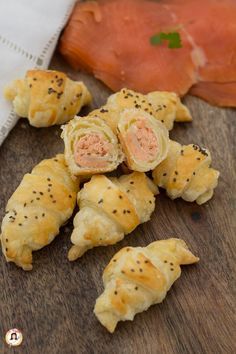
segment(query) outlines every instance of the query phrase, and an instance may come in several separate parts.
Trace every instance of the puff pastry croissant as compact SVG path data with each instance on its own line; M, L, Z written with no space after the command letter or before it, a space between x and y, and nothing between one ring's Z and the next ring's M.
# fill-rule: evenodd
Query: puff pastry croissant
M169 142L169 138L168 131L164 124L154 118L149 113L136 109L126 109L120 114L120 118L117 129L119 139L126 157L126 164L130 170L142 172L146 172L153 169L162 161L166 158L168 152Z
M157 91L144 95L125 88L120 91L110 96L104 106L91 112L90 115L95 116L95 115L105 120L115 133L120 117L120 113L125 109L130 109L135 108L148 113L158 120L162 122L169 131L173 128L174 121L188 122L192 120L191 115L187 107L182 104L178 96L174 93Z
M83 255L88 250L94 247L114 244L123 239L125 235L129 233L133 230L141 223L143 223L150 219L150 215L154 211L155 205L155 200L154 196L158 191L156 187L153 183L144 173L135 172L129 175L125 175L118 178L108 178L103 175L99 175L93 176L90 182L86 183L78 195L78 202L80 209L74 219L74 229L71 238L73 245L69 251L68 258L72 261Z
M30 125L37 127L46 127L57 124L62 124L73 118L80 110L83 106L91 102L91 95L83 82L77 82L70 80L63 72L44 70L28 70L24 79L16 80L13 83L6 87L4 92L5 98L13 102L15 112L21 117L28 118Z
M65 164L64 155L61 154L51 159L44 160L34 167L30 174L26 174L18 187L9 200L6 207L6 214L2 221L1 238L2 250L8 262L14 262L25 270L32 270L32 251L38 250L52 242L55 237L59 232L60 226L64 224L72 214L76 201L76 195L79 189L78 180L72 179Z
M170 141L169 151L166 159L154 169L153 174L154 181L157 185L157 186L165 188L169 197L173 199L180 197L187 201L191 202L195 201L199 204L202 204L208 201L213 196L214 188L217 186L219 174L217 170L210 168L211 160L211 156L209 151L198 146L199 145L192 144L184 146L174 141Z
M102 120L97 117L76 117L61 129L63 129L62 135L65 145L65 158L72 175L89 175L107 172L115 170L118 165L123 161L124 156L117 138L108 125Z
M189 250L184 241L180 239L171 238L166 240L156 241L150 244L146 247L125 247L115 254L108 265L105 269L103 275L103 281L105 289L102 295L97 299L94 311L95 315L101 323L109 332L113 333L119 321L132 320L136 314L146 310L152 305L162 302L174 282L180 277L181 273L180 265L190 264L198 262L199 258L195 257Z

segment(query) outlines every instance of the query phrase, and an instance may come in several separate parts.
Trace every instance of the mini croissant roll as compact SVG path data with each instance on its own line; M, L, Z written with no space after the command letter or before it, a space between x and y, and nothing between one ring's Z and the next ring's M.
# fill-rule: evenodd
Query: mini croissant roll
M128 89L122 89L122 90L110 96L104 106L91 112L90 115L95 116L95 115L106 121L107 123L115 133L120 119L120 115L123 110L136 108L137 109L148 113L165 125L168 130L172 130L174 121L188 122L193 120L187 107L182 104L178 96L174 93L157 91L144 95Z
M218 182L219 172L216 170L210 167L211 161L211 156L209 151L198 146L199 145L192 144L184 146L174 141L170 141L169 151L166 159L154 169L153 174L154 183L158 186L166 189L168 196L172 199L180 197L187 201L191 202L196 201L198 205L205 203L213 196L214 188L216 188Z
M78 195L78 202L80 210L74 218L74 229L71 238L73 245L69 251L68 258L72 261L83 255L88 250L94 247L114 244L123 239L125 235L129 233L133 230L141 223L148 221L155 207L155 200L154 195L159 192L153 182L143 173L135 172L129 175L125 175L118 178L108 178L103 175L99 175L93 176L91 180L85 184Z
M90 175L98 173L103 173L115 170L119 164L123 161L124 156L117 138L108 125L102 120L98 118L76 117L61 129L63 129L62 136L65 146L65 158L68 164L69 169L73 175Z
M183 240L174 238L165 240L157 241L150 244L146 247L125 247L115 254L108 265L105 269L103 275L103 281L105 290L97 300L94 310L95 315L101 323L109 332L113 333L119 321L132 320L136 314L144 311L154 304L161 303L174 282L180 277L181 273L180 265L196 263L199 259L192 254Z
M76 195L79 189L78 180L71 178L64 160L64 155L60 154L54 158L45 160L36 165L30 174L26 174L18 187L9 200L6 207L6 214L2 222L1 236L0 236L3 254L8 262L13 262L25 270L32 270L32 251L38 250L52 242L55 237L59 232L59 228L70 218L74 209L76 201Z
M135 109L126 109L121 113L118 125L118 136L126 157L126 163L129 169L132 170L142 172L146 172L153 169L162 161L166 158L168 152L169 142L169 136L168 131L163 124L148 113Z
M14 82L5 88L4 94L5 98L13 102L13 106L16 113L21 117L28 118L30 125L37 127L46 127L58 124L62 124L73 118L81 109L85 105L89 104L91 101L91 95L83 82L76 82L71 80L62 72L46 70L28 70L24 79L15 80Z

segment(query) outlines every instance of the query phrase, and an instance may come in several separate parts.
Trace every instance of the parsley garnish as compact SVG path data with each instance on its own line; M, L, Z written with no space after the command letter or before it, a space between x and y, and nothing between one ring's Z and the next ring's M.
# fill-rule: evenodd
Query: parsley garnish
M150 43L153 45L160 45L164 42L162 41L165 40L169 41L168 46L168 48L181 48L182 46L180 34L177 32L173 32L167 33L161 32L156 34L155 34L151 37L150 38Z

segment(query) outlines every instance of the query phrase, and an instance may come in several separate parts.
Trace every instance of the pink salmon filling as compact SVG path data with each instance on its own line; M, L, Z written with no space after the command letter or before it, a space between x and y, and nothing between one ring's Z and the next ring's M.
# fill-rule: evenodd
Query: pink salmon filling
M125 138L127 147L135 158L141 161L149 161L155 158L157 154L158 148L158 144L157 139L153 131L147 124L144 119L138 119L136 123L131 126Z
M74 145L74 156L76 164L82 167L95 168L105 168L108 164L108 160L109 152L112 151L112 144L106 141L102 135L94 133L92 133L84 136L77 142Z

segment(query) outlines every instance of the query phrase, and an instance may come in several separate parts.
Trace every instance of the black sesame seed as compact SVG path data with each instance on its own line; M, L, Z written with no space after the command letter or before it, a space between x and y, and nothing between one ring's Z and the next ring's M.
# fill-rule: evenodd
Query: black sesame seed
M53 184L48 184L49 187L53 186L51 185Z
M113 259L113 262L116 262L116 259Z
M27 219L28 218L25 214L24 218Z
M42 213L42 217L46 216L45 215L45 213Z
M122 195L119 195L119 199L123 199Z
M147 261L146 259L144 263L149 263L148 259Z
M38 219L38 216L35 216L35 219Z
M43 195L43 192L39 192L40 195Z
M124 214L126 214L126 210L124 208L123 213Z
M193 172L193 176L194 175L197 173Z
M135 270L133 269L131 269L131 272L135 272Z
M6 237L5 241L8 242L8 239Z
M69 198L72 198L72 195L69 195Z
M141 268L138 270L141 272L143 272L143 269Z
M129 215L131 212L130 210L126 210L126 211Z
M176 182L176 178L173 178L173 182Z
M114 291L114 294L117 295L118 294L117 291Z
M123 270L120 271L122 272L120 273L125 274L125 271Z
M178 171L175 171L175 175L178 175Z
M130 184L134 184L134 181L130 181Z
M32 204L34 200L31 200L31 202Z
M126 251L129 252L130 250L130 248L127 248Z
M180 152L182 156L183 155L184 151L185 150L181 150Z
M36 194L36 191L33 191L34 194Z
M174 271L174 268L170 268L171 271Z
M66 107L64 107L63 110L66 111Z
M189 182L189 178L185 181Z
M117 210L116 209L112 211L113 214L117 213Z
M38 198L37 196L36 200L40 200L39 196Z
M138 289L137 285L135 288L136 292Z
M8 250L8 248L6 248L6 253Z
M200 157L197 157L197 160L201 160Z
M173 266L173 264L174 263L170 262L170 265Z
M153 201L149 200L149 203L152 204L152 202Z
M47 181L51 181L51 180L48 176Z
M100 199L98 202L98 204L103 203L103 199Z
M20 226L22 226L22 223L17 224Z
M24 207L26 207L27 203L24 203Z
M50 192L51 190L49 187L47 191Z
M32 84L29 84L29 88L32 88Z
M53 198L53 195L51 193L50 198Z
M163 173L163 176L166 176L167 174L168 173Z
M164 123L164 120L161 120L162 123Z
M164 263L167 263L167 260L164 260Z
M129 189L125 192L129 193L131 191Z

